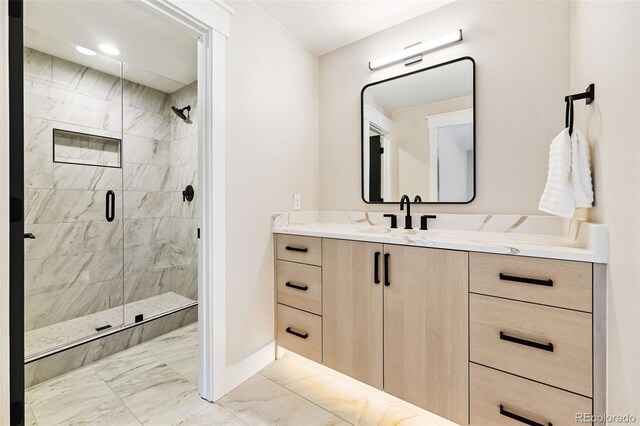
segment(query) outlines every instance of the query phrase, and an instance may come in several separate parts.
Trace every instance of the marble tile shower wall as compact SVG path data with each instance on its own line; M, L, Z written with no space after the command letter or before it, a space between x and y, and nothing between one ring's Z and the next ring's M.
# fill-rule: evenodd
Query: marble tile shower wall
M25 327L27 331L171 291L195 300L197 296L196 203L183 203L181 191L188 184L197 185L197 123L186 124L173 115L169 107L177 102L187 102L195 106L196 93L195 84L169 94L31 49L25 48L25 231L36 234L36 240L25 240ZM123 161L121 168L54 163L52 158L54 128L122 139ZM114 222L105 221L105 193L110 189L116 193L117 213Z

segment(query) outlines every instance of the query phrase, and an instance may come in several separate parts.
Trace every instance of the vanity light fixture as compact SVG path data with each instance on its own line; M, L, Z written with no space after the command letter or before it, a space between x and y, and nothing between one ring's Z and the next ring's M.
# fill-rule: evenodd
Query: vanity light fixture
M77 52L78 52L85 55L91 56L96 55L96 52L90 49L80 46L76 46L75 48Z
M116 47L110 44L106 43L99 43L97 46L99 50L106 54L113 56L115 56L120 55L121 51Z
M460 29L432 40L424 42L420 42L413 45L409 46L401 51L396 52L381 58L375 59L369 62L369 67L372 71L401 61L405 61L405 65L409 65L421 61L423 54L458 42L463 40L462 30Z

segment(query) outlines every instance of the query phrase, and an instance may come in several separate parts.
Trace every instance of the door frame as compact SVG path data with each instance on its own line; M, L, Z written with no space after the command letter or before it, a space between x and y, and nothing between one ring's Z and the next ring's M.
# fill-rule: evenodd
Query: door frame
M382 176L382 186L381 190L382 198L386 200L394 198L393 183L393 159L394 153L392 147L391 136L393 132L394 122L375 109L375 107L366 103L363 113L363 129L369 129L373 126L381 135L381 143L385 154L381 168ZM364 132L362 141L363 145L364 157L368 161L363 161L364 178L363 179L363 194L369 194L369 164L368 160L369 156L369 136L368 132Z
M201 118L198 126L199 172L198 183L200 190L198 208L201 237L198 242L199 342L199 391L204 400L215 401L239 384L253 367L264 361L266 352L273 360L273 354L269 350L261 351L233 368L227 367L226 352L226 283L225 126L225 44L230 35L230 19L234 11L219 0L195 2L188 0L138 0L153 13L163 15L181 24L198 39L198 94ZM3 201L0 210L0 424L10 424L12 398L24 403L24 385L23 314L24 273L23 250L17 250L9 241L18 241L17 235L24 230L22 219L10 228L9 206ZM0 198L7 201L11 195L10 186L19 184L12 176L24 173L22 165L9 170L10 163L15 163L9 148L14 143L13 152L23 152L23 102L0 102ZM11 58L3 53L0 58L0 99L9 99L9 78L20 79L18 89L13 91L22 100L22 48L19 54ZM22 0L0 0L0 51L5 52L12 41L22 43L9 34L9 1L22 4ZM11 304L14 308L9 310L10 293L21 296L21 303ZM10 68L10 63L21 65L19 70ZM25 418L22 414L16 424L22 424ZM22 32L22 20L16 23ZM10 364L20 366L11 371ZM24 242L21 234L21 248Z

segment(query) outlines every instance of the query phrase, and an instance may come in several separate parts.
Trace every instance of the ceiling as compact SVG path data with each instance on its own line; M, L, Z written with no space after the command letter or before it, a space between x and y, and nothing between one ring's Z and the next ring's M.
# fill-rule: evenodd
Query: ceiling
M366 0L276 0L255 0L251 1L319 56L430 11L452 2L454 0L380 0L376 1Z
M125 62L125 79L170 93L197 79L197 44L195 38L177 24L153 12L140 1L72 0L40 0L25 2L25 44L29 47L108 73L114 73L113 61L106 57L82 55L75 50L75 44L94 50L99 42L107 42L120 48L122 52L116 59ZM318 55L323 54L430 11L449 3L454 0L247 0L253 3Z
M197 80L197 41L177 24L155 13L138 1L70 0L40 0L24 2L25 45L65 59L109 73L113 73L113 61L99 55L87 56L75 51L75 44L97 51L96 43L107 42L116 46L123 52L116 58L126 63L123 78L169 93Z

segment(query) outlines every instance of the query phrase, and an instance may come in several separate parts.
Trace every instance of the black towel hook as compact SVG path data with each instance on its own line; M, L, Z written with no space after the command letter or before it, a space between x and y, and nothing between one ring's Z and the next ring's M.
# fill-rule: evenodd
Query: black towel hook
M573 131L574 117L574 109L573 100L572 96L567 96L565 99L566 103L565 118L565 128L568 128L569 136L572 136Z
M578 100L584 99L587 105L591 104L595 99L595 84L591 83L587 88L585 92L569 95L565 96L566 107L565 114L565 127L569 129L569 135L571 136L573 132L574 114L573 101Z

